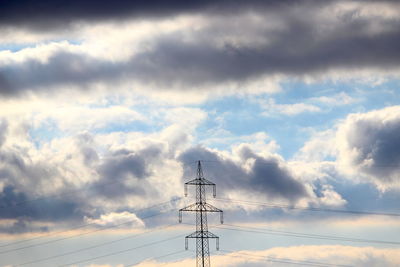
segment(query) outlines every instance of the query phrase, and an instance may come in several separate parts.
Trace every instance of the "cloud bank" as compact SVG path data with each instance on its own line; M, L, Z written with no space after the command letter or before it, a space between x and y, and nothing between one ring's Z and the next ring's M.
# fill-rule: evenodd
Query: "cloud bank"
M226 87L225 94L232 90L247 92L268 92L268 83L260 83L264 89L249 89L252 82L266 80L304 79L348 79L352 77L367 77L374 73L373 77L397 77L400 54L397 48L400 44L398 14L393 9L396 3L370 1L365 4L355 1L330 1L323 5L310 1L299 1L297 5L275 4L269 1L251 1L243 5L249 8L244 11L230 1L178 5L161 5L154 13L163 10L169 11L179 7L189 10L202 6L206 11L226 7L230 12L209 12L177 18L156 20L147 18L146 23L154 26L152 30L140 28L142 24L132 19L126 22L132 30L127 32L114 23L103 22L102 27L111 29L115 38L108 40L102 38L90 22L83 23L84 27L75 29L67 42L55 42L51 39L58 39L56 34L45 44L35 47L23 48L18 51L3 51L0 55L4 62L0 66L0 94L7 97L35 91L53 92L66 87L84 91L102 84L115 90L127 82L131 88L145 88L158 91L169 90L214 92L218 86ZM37 13L37 19L60 19L77 16L93 15L106 20L109 6L99 7L92 11L79 12L73 7L64 9L46 2L46 7ZM151 10L150 6L124 2L120 10L110 11L111 17L124 10L136 12ZM10 4L7 16L2 16L3 21L12 21L11 15L16 7ZM97 47L93 47L93 40L88 40L88 36L95 36ZM16 16L14 20L21 21L27 16ZM37 8L28 2L26 7ZM153 29L163 24L159 31ZM94 53L99 46L103 48Z

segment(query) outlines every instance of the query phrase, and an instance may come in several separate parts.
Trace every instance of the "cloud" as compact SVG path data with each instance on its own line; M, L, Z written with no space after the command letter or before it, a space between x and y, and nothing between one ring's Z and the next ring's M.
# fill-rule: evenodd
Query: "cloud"
M160 107L156 116L159 130L151 133L122 131L112 128L108 131L96 133L86 131L80 132L80 128L85 129L91 121L89 114L95 115L93 119L110 127L110 122L101 122L102 117L108 120L106 115L121 110L130 114L137 114L130 109L117 107L105 108L99 114L91 113L100 109L83 101L85 108L74 109L80 105L63 102L59 107L46 101L24 106L32 113L24 118L20 116L22 111L17 108L8 115L8 121L4 120L5 130L11 134L4 134L3 146L0 151L0 204L6 206L1 219L23 219L28 226L39 220L45 224L64 219L66 222L75 221L79 223L84 217L95 218L114 212L126 212L133 213L136 209L147 207L153 204L167 201L177 196L178 192L182 192L182 168L175 157L191 143L192 135L196 128L206 117L207 113L197 108ZM48 116L54 119L53 125L65 123L61 134L54 136L47 127ZM63 119L69 115L81 121L82 127L73 127L73 120L65 122ZM12 206L20 201L29 205ZM7 102L11 108L14 101ZM187 120L182 120L180 116L186 116ZM70 107L72 107L72 113L68 113ZM121 114L116 112L116 118ZM48 208L42 211L40 207ZM58 218L53 218L52 212ZM88 130L94 130L90 126Z
M328 106L339 106L352 104L360 100L355 98L354 98L344 92L340 92L332 96L326 96L316 97L309 99L313 102L318 103Z
M207 175L212 181L215 176L214 181L222 191L222 195L228 196L231 192L253 192L250 194L256 194L260 197L266 199L281 199L294 202L309 195L304 185L293 177L282 161L278 157L271 155L266 158L259 156L246 146L243 146L238 152L241 162L250 162L247 169L237 162L230 158L215 151L201 147L194 147L189 149L180 155L180 160L185 164L201 159L211 162L209 171L207 169ZM191 167L187 171L187 176L189 176ZM192 165L185 165L189 167Z
M320 199L321 203L328 206L342 206L348 202L339 194L335 191L334 191L332 186L328 184L322 186L321 195L322 195Z
M338 163L344 165L341 169L356 176L357 172L368 178L375 183L382 189L392 186L398 187L400 184L400 178L399 174L400 166L400 144L398 136L400 129L400 106L393 106L384 109L372 111L365 113L358 113L349 115L339 126L337 134L338 150Z
M125 149L106 149L110 145L117 145L113 142L100 145L97 137L85 132L74 137L66 137L54 140L42 147L20 148L19 153L11 149L14 144L10 143L0 151L1 162L0 167L0 221L15 219L20 223L1 228L5 232L42 231L37 227L31 227L34 222L41 222L45 225L55 222L81 222L85 217L95 220L97 224L110 223L129 217L136 216L132 211L138 208L146 207L152 204L169 200L174 197L181 187L179 170L175 163L161 157L168 155L168 151L161 142L150 142L146 144L144 139L138 140L136 145L141 145L141 149L135 149L125 143ZM170 175L166 179L163 175Z
M298 165L301 170L301 164L307 164L308 168L316 170L320 177L346 177L353 180L354 183L366 183L371 182L377 186L380 190L393 189L399 188L400 182L399 169L400 171L400 145L397 136L400 131L400 106L391 106L382 109L369 111L364 113L352 113L328 130L317 132L313 132L311 137L295 155L293 163Z
M295 116L304 113L321 113L326 112L331 109L338 107L352 104L360 100L353 97L344 92L340 92L329 96L314 97L302 99L302 102L296 103L276 103L275 99L271 97L267 99L259 98L253 98L254 102L259 104L263 111L262 114L266 116L284 115L289 116Z
M35 189L39 192L42 192L40 187L43 186L42 182L47 179L57 174L57 170L51 167L43 162L32 162L30 157L21 149L10 150L3 148L0 152L0 157L1 161L0 166L0 177L3 184L8 184L10 183L21 188L28 188Z
M301 103L289 104L276 104L274 99L269 99L267 100L261 100L257 102L259 102L262 109L264 110L262 114L266 116L270 116L276 114L281 114L289 116L292 116L300 114L306 112L321 112L321 110L318 106L310 104Z
M294 159L303 162L318 162L323 161L327 159L336 157L337 153L337 148L335 134L336 136L336 129L327 129L329 130L318 132L313 132L311 138L305 142L302 148L295 154Z
M69 106L67 107L60 107L53 110L47 114L43 114L43 117L37 117L37 120L43 120L57 121L59 129L65 132L66 131L77 132L81 130L99 129L121 124L125 125L134 121L142 121L145 119L130 108L121 106L91 107L77 106L73 107Z
M87 204L79 194L70 194L73 190L83 185L85 180L90 180L85 171L84 162L95 161L96 155L87 147L83 146L78 150L79 140L83 140L83 135L75 140L61 144L62 154L53 147L54 150L50 149L51 145L47 144L41 150L35 146L26 134L30 129L24 125L15 126L13 120L9 128L14 133L22 130L25 134L14 136L8 135L5 143L0 150L0 219L14 219L20 222L11 228L20 231L43 231L36 227L31 225L36 222L48 223L52 222L80 220L85 212ZM18 129L20 126L24 130ZM70 153L74 154L72 158Z
M8 124L7 120L3 119L1 119L0 122L0 149L1 147L5 141L6 136L8 128Z
M98 172L101 178L96 182L99 184L109 183L109 185L105 187L100 187L96 189L101 196L111 198L123 198L130 194L145 196L145 187L148 185L145 178L150 175L146 167L146 152L149 151L157 154L159 153L158 148L154 147L153 149L148 149L147 151L137 152L126 150L120 150L113 153L108 157L103 159L102 163L98 166Z
M80 211L78 203L66 200L54 199L47 199L41 200L39 205L32 199L28 197L25 193L16 191L15 187L11 186L5 186L0 194L0 205L1 212L0 219L17 219L18 221L11 227L6 229L7 232L12 231L24 232L25 231L30 231L26 224L32 221L53 221L51 222L66 220L74 220L79 218L83 215Z
M352 204L351 197L345 190L338 190L338 186L327 179L314 178L325 170L319 170L312 178L308 178L310 165L297 165L284 160L276 151L276 143L261 132L253 135L240 137L237 143L228 150L213 149L196 144L196 127L200 126L209 114L198 108L181 108L163 106L159 111L162 115L162 127L157 131L147 133L143 132L128 132L112 131L104 133L86 132L44 140L41 145L35 145L29 134L33 125L16 124L10 119L9 129L13 132L20 126L25 134L9 139L9 134L0 151L0 187L3 191L1 200L5 203L27 201L42 197L50 199L42 207L48 207L46 211L37 210L37 205L32 204L14 212L7 211L5 219L21 219L28 225L37 221L48 223L64 219L68 221L81 221L85 218L99 219L103 215L126 212L134 215L138 209L169 200L182 195L183 189L183 182L194 177L194 160L206 160L204 167L206 177L218 184L218 195L227 198L266 202L277 200L281 203L304 206L347 206ZM239 209L243 212L253 212L252 207L232 206L228 209ZM318 143L311 147L318 149ZM54 212L57 218L47 212Z
M122 37L116 38L112 42L104 41L107 45L102 51L102 55L123 50L124 57L109 58L93 54L93 50L83 38L75 45L64 44L55 48L38 47L28 48L33 52L37 50L47 55L45 61L35 58L26 58L22 61L16 60L23 51L5 53L8 60L0 68L0 93L4 96L14 96L27 91L53 91L63 87L73 87L85 91L100 84L105 85L113 91L125 82L136 88L146 88L154 91L215 91L215 87L231 85L224 92L247 92L245 88L266 77L280 77L277 82L290 78L307 79L321 79L339 77L357 77L357 73L372 72L379 76L391 75L398 76L399 52L397 48L400 42L399 21L390 16L377 14L366 8L357 1L353 1L351 8L334 0L324 4L313 5L314 1L299 1L298 5L274 4L255 1L247 5L252 8L240 15L214 12L197 14L198 25L194 23L185 24L174 18L172 24L182 23L182 27L173 30L154 32L149 36L135 41L134 53L127 52L130 42L126 43ZM205 6L230 6L230 0L219 3L206 2ZM388 6L396 4L386 3L374 3L376 9L388 10ZM294 110L315 110L315 107L305 106L299 103ZM170 4L167 8L164 4L157 10L189 7ZM277 13L267 9L270 5L279 7ZM258 12L257 5L265 5L266 9ZM43 10L52 11L52 4ZM113 26L118 33L118 23ZM149 18L150 24L157 20ZM239 31L235 24L242 25ZM131 22L133 32L135 23ZM273 27L264 26L273 23ZM116 50L112 47L123 47ZM269 84L264 82L264 88Z
M200 159L213 161L204 165L207 176L217 183L221 196L259 201L281 200L292 205L339 206L351 207L363 187L346 191L326 177L334 177L324 167L310 171L306 162L300 167L277 154L278 144L263 132L254 133L248 132L263 126L250 124L248 129L241 128L219 127L217 133L203 131L215 125L209 119L223 110L238 108L235 101L211 102L201 106L179 107L182 102L191 104L228 95L238 98L245 94L279 93L285 81L322 79L364 73L398 76L399 12L388 2L328 1L298 1L297 5L273 1L248 1L233 6L233 0L179 4L175 2L156 7L129 1L111 9L99 2L98 7L86 10L73 4L70 8L55 10L53 1L40 10L20 17L14 2L0 11L0 78L1 116L8 118L0 121L0 203L7 206L1 213L1 221L10 220L9 230L14 233L42 229L31 226L38 221L47 226L54 222L90 219L102 225L136 214L137 209L181 196L183 181L193 177L193 166L187 163ZM346 171L353 169L364 179L388 188L398 182L398 170L392 166L396 159L397 110L393 109L382 115L353 114L341 123L336 137L332 131L321 134L321 138L304 146L300 160L315 161L338 155L338 159L348 165ZM325 107L334 107L358 101L351 95L343 92L335 95L310 98L303 102L267 102L265 107L269 112L289 115L323 111ZM45 198L41 206L33 203L14 210L12 204L36 199ZM225 148L234 143L230 149L212 149L206 144L220 145L223 140ZM18 11L35 8L28 0ZM336 144L341 144L338 151L332 152ZM215 108L214 112L206 113L206 108ZM390 164L390 168L381 168L381 164ZM239 130L243 136L234 136ZM363 136L359 140L351 136ZM322 145L335 139L332 144ZM226 123L231 123L232 115Z
M177 15L181 13L195 13L204 11L213 12L221 12L235 10L238 8L242 9L282 7L286 3L280 4L273 1L267 1L253 0L240 3L231 0L213 1L191 1L189 2L177 0L166 3L158 0L147 3L135 1L121 1L117 3L101 3L91 0L82 1L79 5L74 3L66 4L61 1L48 1L38 4L28 0L17 3L11 2L2 5L2 9L0 15L0 25L17 25L25 27L30 27L34 29L47 29L72 24L75 20L82 21L115 20L121 20L134 17L138 18L149 17L157 18L158 17Z
M44 226L38 225L31 219L26 217L20 217L16 219L1 219L0 222L0 233L3 234L9 234L13 235L14 234L18 234L35 231L36 232L45 232L49 230L48 227Z
M85 219L88 223L102 226L106 226L117 225L130 221L132 223L126 224L128 228L133 226L140 227L144 227L145 225L143 221L134 214L126 211L124 212L113 212L106 214L101 214L99 218L95 219L96 218L90 218L86 217Z

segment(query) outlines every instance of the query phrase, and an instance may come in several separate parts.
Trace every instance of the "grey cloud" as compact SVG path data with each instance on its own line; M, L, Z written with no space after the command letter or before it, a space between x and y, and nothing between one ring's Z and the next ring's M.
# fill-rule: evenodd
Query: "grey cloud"
M102 80L109 80L113 78L118 78L118 74L123 70L123 66L118 66L118 68L109 62L98 60L87 56L63 52L61 51L51 56L47 64L41 63L35 60L31 60L11 66L0 68L0 81L3 81L0 88L1 94L6 95L18 94L22 90L28 88L43 89L47 89L52 86L73 84L83 86L87 83L93 82L97 79Z
M71 189L75 188L66 180L64 180L58 166L56 166L49 162L44 162L33 160L24 148L3 146L0 150L0 183L2 186L0 190L0 219L17 219L30 225L30 221L44 221L79 220L83 218L84 210L89 204L89 200L82 198L81 194L70 194ZM10 228L13 231L24 231L24 224L19 223ZM52 190L55 181L64 183L64 185L59 191ZM46 188L47 194L43 193L42 188ZM27 227L27 232L35 229Z
M56 221L72 219L76 219L82 216L78 203L55 198L49 199L41 199L36 201L22 192L18 192L14 186L6 185L0 194L0 219L11 219L34 220L44 221L48 220L52 221Z
M0 12L0 25L11 26L29 27L35 30L45 30L63 27L67 27L76 20L81 21L121 20L129 18L139 18L150 17L155 19L166 16L172 16L185 13L216 12L233 12L244 11L248 9L273 8L283 8L289 3L306 3L317 4L318 1L305 0L291 1L253 0L244 1L224 0L196 0L188 1L182 0L164 1L160 0L144 1L130 1L126 0L122 1L114 2L87 0L76 2L67 2L58 0L37 2L30 0L22 1L2 1Z
M32 60L0 67L0 94L7 97L31 90L52 90L59 85L75 85L85 91L91 83L98 82L114 83L126 79L154 85L160 88L179 87L186 91L191 88L214 85L226 82L243 82L267 75L281 74L288 76L301 77L305 75L319 75L332 70L350 70L371 69L385 71L397 69L400 61L400 20L387 20L382 22L382 32L371 34L369 29L376 22L363 18L344 19L340 25L331 25L329 30L320 30L317 17L296 14L291 17L287 14L283 20L285 27L271 31L260 28L257 33L267 39L269 43L256 46L232 43L228 41L221 47L210 41L218 36L213 24L206 29L191 34L192 42L185 41L181 34L176 33L160 36L152 41L152 49L136 54L124 62L111 62L86 55L59 51L52 55L45 64ZM227 33L231 32L237 37L241 36L229 25L223 25ZM268 19L264 18L267 24Z
M88 133L84 133L77 136L76 144L80 151L83 156L83 160L86 166L91 166L99 161L99 157L94 147L94 141L92 136Z
M143 159L139 156L132 153L125 153L121 154L116 152L111 158L106 160L101 166L99 170L102 176L109 177L109 178L114 177L117 179L117 177L124 177L127 175L132 175L137 178L141 178L145 177L146 173L145 168L145 163Z
M135 63L132 69L143 72L138 76L149 80L154 79L161 82L175 81L190 84L214 83L230 81L237 81L255 78L262 75L281 74L302 76L302 75L322 73L332 69L349 69L374 67L383 69L397 67L400 59L400 53L397 48L400 44L400 21L386 21L383 26L388 30L375 35L369 33L368 27L374 23L365 19L357 18L345 22L341 25L331 25L333 30L322 31L319 27L317 18L313 17L306 18L299 14L295 17L290 17L286 14L284 21L285 27L279 30L265 30L261 26L258 33L267 39L267 43L259 46L241 45L233 42L225 41L225 46L219 47L213 45L209 40L215 38L214 25L195 36L196 42L183 42L181 36L167 36L157 40L154 50L138 55L131 61ZM224 25L225 31L229 33L235 30L228 25ZM268 24L268 18L264 18L264 22ZM242 29L247 29L245 24ZM238 33L233 33L238 37Z
M49 231L49 228L45 226L37 226L32 222L34 222L32 219L24 217L19 217L11 224L13 225L0 225L0 233L15 234L30 232L45 232Z
M100 178L94 185L95 190L99 197L104 197L110 199L119 199L124 198L130 195L139 195L144 196L149 192L151 192L154 185L150 185L146 178L152 174L147 167L147 165L155 160L157 160L161 153L161 149L154 145L150 145L147 147L138 151L133 151L125 149L115 151L102 160L101 164L97 168ZM109 184L106 186L97 186L102 184Z
M307 195L304 185L299 182L292 177L288 170L280 166L278 162L273 160L268 160L260 158L257 158L254 164L251 174L251 180L254 180L253 189L265 192L269 195L287 198L291 200L295 200L303 197Z
M243 190L251 193L256 192L268 198L272 199L276 198L285 199L294 202L308 195L303 184L296 180L285 167L281 166L276 158L262 158L248 151L243 155L245 159L253 159L254 163L249 172L245 170L234 162L228 159L221 158L213 152L201 147L196 147L186 151L180 156L180 160L186 164L186 179L194 178L194 174L192 171L196 167L189 163L196 159L205 159L204 165L206 177L215 182L221 190L222 194L237 190Z
M56 169L55 169L50 166L40 162L36 163L32 163L29 157L23 149L11 150L3 148L0 152L0 180L6 184L11 184L19 188L28 188L32 190L32 191L37 190L44 185L43 182L49 180L58 174Z
M399 137L400 131L400 116L398 106L393 108L372 112L368 114L353 115L349 116L346 122L346 129L343 133L343 141L347 148L341 150L339 156L343 158L350 158L349 164L380 183L387 184L398 183L400 180L400 141Z
M28 232L29 225L25 219L19 218L18 220L14 222L11 226L0 226L0 232L3 233L13 234L20 233ZM43 230L45 230L44 228Z
M47 221L78 220L83 217L82 207L86 205L79 203L79 197L72 198L68 197L57 197L58 194L52 196L39 193L42 187L51 188L53 185L53 180L58 174L54 166L50 164L38 163L34 163L26 159L27 156L23 150L19 151L13 151L3 147L0 151L0 182L3 187L0 193L0 219L16 219L21 221L8 230L16 232L21 231L30 231L35 229L30 227L25 228L22 222L26 222L29 226L31 221Z
M0 149L5 141L8 128L8 124L7 120L3 119L0 119Z

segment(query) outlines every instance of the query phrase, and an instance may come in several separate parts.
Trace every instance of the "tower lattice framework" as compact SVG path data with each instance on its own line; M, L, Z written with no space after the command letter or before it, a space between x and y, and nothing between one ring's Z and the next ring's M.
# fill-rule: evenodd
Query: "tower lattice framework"
M188 189L188 185L192 185L196 186L196 203L190 205L179 210L179 222L182 222L182 212L196 212L196 231L193 233L185 237L185 248L188 249L188 238L196 238L196 267L210 267L210 265L209 238L216 239L216 248L219 249L219 237L208 231L207 216L207 212L219 212L221 223L223 223L223 211L207 203L206 202L206 187L210 185L213 189L213 196L216 197L216 185L210 181L204 178L201 163L201 161L197 161L197 175L195 179L185 183L184 188L185 192L185 196L187 196Z

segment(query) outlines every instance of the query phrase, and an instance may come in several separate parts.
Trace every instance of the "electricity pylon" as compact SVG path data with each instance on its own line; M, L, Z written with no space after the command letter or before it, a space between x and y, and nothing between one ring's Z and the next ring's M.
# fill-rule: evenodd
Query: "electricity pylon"
M200 160L198 161L197 172L197 176L195 179L185 183L184 188L185 192L185 196L187 196L187 185L196 185L196 203L190 205L179 210L179 222L182 223L182 212L196 212L196 231L193 233L185 237L185 249L188 250L188 238L196 238L196 267L210 267L209 239L211 238L216 239L216 247L219 251L219 237L208 231L207 218L207 212L220 212L221 225L223 222L223 211L207 203L206 202L206 186L213 186L213 196L216 197L216 185L204 178Z

